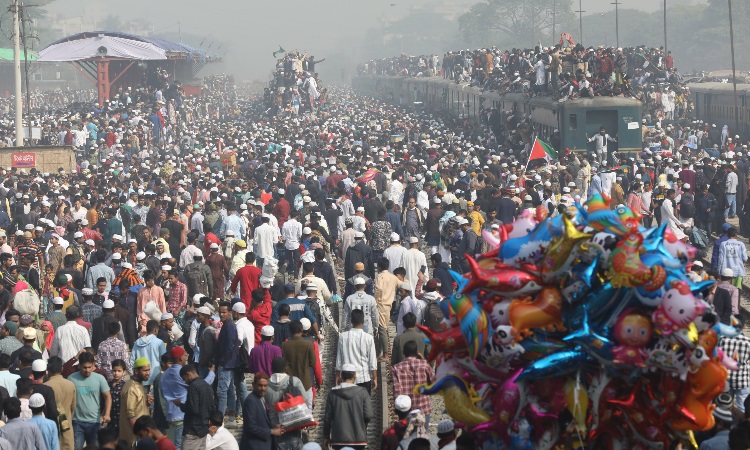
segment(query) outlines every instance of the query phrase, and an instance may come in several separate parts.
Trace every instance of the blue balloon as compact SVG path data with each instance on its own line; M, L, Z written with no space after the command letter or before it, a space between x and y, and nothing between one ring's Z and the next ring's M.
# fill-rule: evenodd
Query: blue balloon
M589 360L589 356L579 345L574 348L562 350L539 359L528 365L518 377L518 381L529 380L534 380L551 377L559 376L574 372L581 369L581 365Z

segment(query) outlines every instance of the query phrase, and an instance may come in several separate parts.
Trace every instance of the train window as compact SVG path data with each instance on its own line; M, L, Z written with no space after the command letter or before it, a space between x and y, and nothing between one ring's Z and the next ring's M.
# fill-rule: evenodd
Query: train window
M577 130L577 115L575 114L570 114L569 117L569 126L570 130Z

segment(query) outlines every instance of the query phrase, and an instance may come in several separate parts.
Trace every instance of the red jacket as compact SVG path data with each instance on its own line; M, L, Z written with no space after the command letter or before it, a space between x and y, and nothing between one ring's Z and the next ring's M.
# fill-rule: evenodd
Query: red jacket
M261 332L263 326L270 325L273 308L269 289L264 289L264 299L262 304L252 309L248 309L247 316L248 320L253 323L255 330L255 343L261 343Z
M258 288L260 285L259 279L263 271L255 265L246 265L238 270L230 286L230 291L233 293L237 292L237 286L240 282L241 288L240 297L248 310L250 309L252 302L252 291Z
M288 220L291 208L290 203L286 199L282 197L273 208L273 215L277 218L278 222L279 229L281 229L284 223Z

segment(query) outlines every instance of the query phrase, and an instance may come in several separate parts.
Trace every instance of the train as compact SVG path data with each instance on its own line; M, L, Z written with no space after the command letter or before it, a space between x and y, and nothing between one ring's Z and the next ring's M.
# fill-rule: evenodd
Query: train
M445 113L457 118L477 118L482 111L492 107L505 112L529 117L540 139L551 143L554 131L559 130L560 135L556 150L567 149L580 152L593 151L593 143L588 142L585 135L594 136L603 125L610 136L617 136L617 143L610 143L609 148L621 153L638 152L642 150L642 135L641 131L642 109L641 102L635 99L620 97L602 97L573 99L558 101L549 96L533 97L519 93L501 93L489 91L437 77L418 78L394 76L360 75L352 80L353 88L362 93L379 97L392 102L407 105L419 104L427 111Z
M739 110L738 116L735 115L735 105L734 88L732 83L710 82L688 83L691 99L694 105L694 116L709 124L715 124L720 128L727 124L734 134L747 138L750 134L750 84L737 83L737 106Z

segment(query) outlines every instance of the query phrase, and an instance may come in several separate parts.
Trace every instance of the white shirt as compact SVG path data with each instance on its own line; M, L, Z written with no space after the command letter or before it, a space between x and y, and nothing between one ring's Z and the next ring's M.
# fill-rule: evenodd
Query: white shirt
M287 250L299 250L303 227L296 219L290 219L284 223L281 231L281 235Z
M203 256L202 252L199 248L192 244L190 244L183 250L180 256L179 267L184 269L186 265L194 262L194 256L197 255Z
M254 348L255 344L255 328L252 322L250 322L246 317L242 317L234 323L238 332L238 336L240 343L244 346L249 358L250 351Z
M86 216L88 211L86 208L82 207L79 210L71 209L71 214L75 221L76 220L81 220L85 219Z
M277 232L270 224L264 223L255 229L253 237L256 256L259 258L273 257L274 253L274 246L277 239Z
M404 256L407 252L406 248L400 245L390 245L384 252L382 256L389 260L389 269L392 273L396 268L403 266L403 262Z
M409 249L404 255L403 262L403 266L406 270L406 280L411 284L412 290L412 295L414 295L414 291L418 278L418 274L421 267L425 267L425 273L427 266L426 258L423 252L417 249Z
M81 349L91 346L91 340L88 332L85 327L78 324L74 321L68 321L67 323L59 327L55 334L50 351L50 356L59 356L65 362L76 356Z
M216 433L212 436L208 433L205 450L211 450L215 449L222 450L240 450L237 442L233 435L225 428L222 426L217 429Z
M356 368L356 376L355 383L363 383L371 381L371 372L377 369L377 358L373 336L365 332L362 329L356 328L339 335L338 347L336 361L336 369L340 371L344 364L353 364Z

